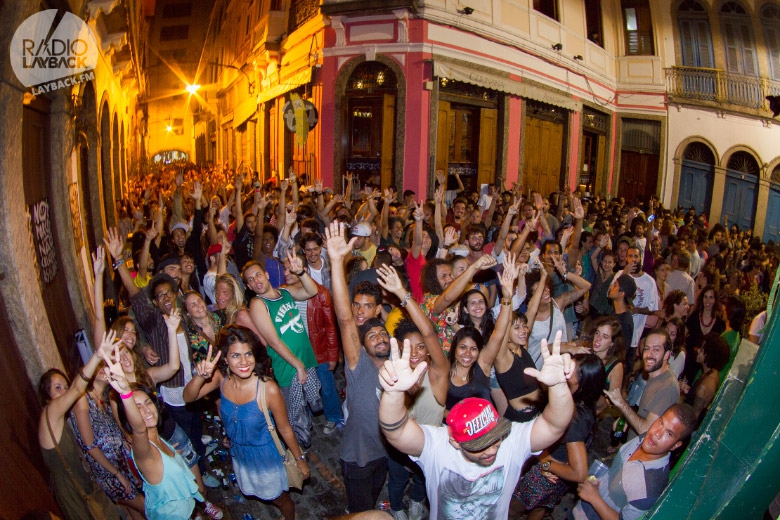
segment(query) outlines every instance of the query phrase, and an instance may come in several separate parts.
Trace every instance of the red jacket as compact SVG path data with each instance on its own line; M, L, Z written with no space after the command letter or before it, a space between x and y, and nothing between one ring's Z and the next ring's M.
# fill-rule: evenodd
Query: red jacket
M318 363L337 362L339 349L338 336L332 298L330 293L324 286L317 284L318 293L307 301L307 322L310 340Z

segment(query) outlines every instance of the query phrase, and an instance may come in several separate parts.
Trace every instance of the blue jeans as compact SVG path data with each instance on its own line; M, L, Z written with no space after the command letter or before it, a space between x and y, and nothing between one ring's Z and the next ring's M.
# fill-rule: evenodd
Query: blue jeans
M177 424L184 432L191 442L192 447L199 458L199 466L204 470L203 462L205 459L205 454L206 448L201 439L203 433L200 412L194 403L190 403L182 407L168 405L166 402L166 407Z
M343 416L339 397L333 373L329 368L329 364L326 362L318 364L316 371L321 383L321 394L324 414L329 422L339 423L343 421Z
M404 492L410 476L412 477L412 487L410 495L411 500L418 502L422 502L427 496L424 477L422 471L419 466L410 459L409 456L393 448L391 446L388 450L388 472L389 476L388 487L388 491L390 506L393 511L402 511L405 509L403 500L404 496Z

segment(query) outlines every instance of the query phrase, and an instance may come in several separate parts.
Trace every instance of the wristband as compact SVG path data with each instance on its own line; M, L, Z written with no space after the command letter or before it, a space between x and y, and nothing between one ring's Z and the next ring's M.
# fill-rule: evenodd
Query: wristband
M297 457L296 459L297 461L301 461L301 460L305 461L305 452L302 452L300 457Z
M113 269L116 270L128 260L125 258L123 258L113 263Z
M124 394L120 394L120 397L123 401L132 397L132 391L127 392L129 393Z
M296 272L291 273L297 276L297 277L301 277L302 275L306 273L306 271L304 270L300 270L302 271Z
M91 382L91 379L87 378L83 372L83 368L79 370L78 374L80 378L88 384Z
M512 299L506 300L502 299L501 301L501 305L511 306L512 304Z
M406 307L411 298L411 293L407 292L407 293L401 301L400 304L401 307Z

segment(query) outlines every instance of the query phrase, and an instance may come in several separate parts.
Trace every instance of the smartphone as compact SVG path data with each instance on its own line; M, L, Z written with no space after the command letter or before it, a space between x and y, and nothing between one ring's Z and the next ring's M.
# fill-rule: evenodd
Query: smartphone
M655 220L655 216L656 215L652 214L648 217L648 222L653 222Z

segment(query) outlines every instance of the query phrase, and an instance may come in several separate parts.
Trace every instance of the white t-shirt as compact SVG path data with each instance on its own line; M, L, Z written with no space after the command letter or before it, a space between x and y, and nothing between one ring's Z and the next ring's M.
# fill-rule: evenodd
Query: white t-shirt
M421 425L425 436L424 449L419 457L410 457L422 468L426 478L426 487L430 505L430 519L470 520L507 518L511 497L525 461L532 455L530 444L531 429L535 421L524 423L513 423L510 433L498 449L496 460L489 468L468 461L449 442L448 428Z
M647 308L651 311L655 311L659 309L659 299L657 287L655 280L648 273L644 273L639 277L634 277L637 288L633 303L634 307L641 308ZM648 315L635 313L633 315L634 328L633 337L631 343L631 348L636 348L642 335ZM617 274L615 280L621 275Z
M180 370L183 370L184 380L184 386L175 388L160 386L160 392L164 402L168 405L182 407L186 405L183 396L183 392L184 388L192 378L192 367L189 356L189 343L186 335L182 332L177 332L177 341L179 349L179 354L181 366Z

